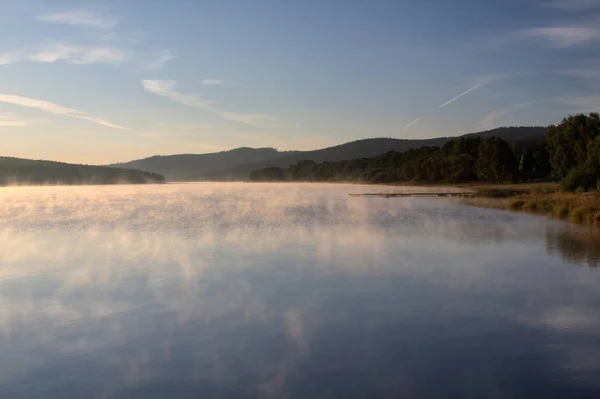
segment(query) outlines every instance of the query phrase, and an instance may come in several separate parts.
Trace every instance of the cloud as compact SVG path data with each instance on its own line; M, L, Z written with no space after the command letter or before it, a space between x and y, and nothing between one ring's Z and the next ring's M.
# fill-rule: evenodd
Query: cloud
M127 59L127 54L120 49L109 47L79 46L57 43L40 49L29 51L21 50L4 53L0 53L0 65L7 65L27 61L41 63L54 63L63 60L75 64L91 64L98 63L118 65Z
M476 90L477 88L481 87L481 84L478 84L459 95L446 102L438 107L439 108L443 108L448 105L465 95L472 91Z
M0 102L31 108L35 108L45 112L88 121L107 127L128 131L132 131L132 129L126 128L112 123L103 119L95 118L90 116L85 112L70 108L61 106L57 104L47 101L7 94L0 94Z
M578 47L588 45L595 42L600 41L600 29L592 26L582 26L564 26L542 27L520 30L519 35L525 38L540 40L547 43L553 47L559 48Z
M145 69L155 71L160 69L168 62L176 58L173 54L171 50L164 50L157 53L156 58L145 66Z
M71 63L80 64L89 64L100 63L117 65L121 63L127 58L126 53L118 49L110 47L101 47L75 46L58 43L28 54L25 58L30 61L42 63L53 63L61 60L65 60Z
M419 122L421 119L420 117L416 119L405 126L404 129L405 130Z
M14 120L0 120L0 126L7 127L22 127L31 125L32 124L26 121Z
M153 94L167 98L177 103L190 107L199 108L217 115L225 119L238 122L257 127L272 127L274 118L272 116L260 114L252 114L238 113L222 110L216 107L213 102L204 98L198 94L192 93L182 93L175 90L177 82L173 80L143 80L142 83L144 90Z
M498 122L508 114L515 111L534 105L537 102L533 101L534 102L527 102L517 103L491 112L485 117L480 121L480 126L484 129L491 129L499 127L503 124Z
M0 114L0 126L9 127L22 127L31 125L33 122L23 120L18 116L14 114L10 113L6 113L4 114Z
M117 26L119 22L117 18L111 16L101 15L88 11L70 11L66 12L60 12L39 16L38 20L49 23L64 24L75 26L85 26L103 29L111 29Z
M203 98L197 94L188 94L177 92L175 89L177 82L173 80L143 80L142 85L145 91L167 98L173 101L189 107L194 107L203 109L209 111L215 111L212 105L212 102Z
M22 60L23 55L23 51L13 51L15 52L0 53L0 65L7 65L11 64L16 63Z
M70 62L78 64L88 64L99 63L114 64L114 65L122 63L126 58L126 54L122 51L118 49L112 48L89 48L85 49L82 49L80 53L70 59Z
M204 79L199 82L203 85L208 86L224 86L239 85L239 83L216 78L207 78L209 79Z

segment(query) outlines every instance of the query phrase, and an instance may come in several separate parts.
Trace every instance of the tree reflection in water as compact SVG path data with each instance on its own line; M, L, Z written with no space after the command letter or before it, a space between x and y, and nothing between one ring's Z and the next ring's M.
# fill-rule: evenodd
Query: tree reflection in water
M547 230L546 237L546 242L548 253L555 256L559 256L567 263L579 265L586 265L590 267L596 267L600 266L600 230L578 226L574 226L571 228L552 228Z

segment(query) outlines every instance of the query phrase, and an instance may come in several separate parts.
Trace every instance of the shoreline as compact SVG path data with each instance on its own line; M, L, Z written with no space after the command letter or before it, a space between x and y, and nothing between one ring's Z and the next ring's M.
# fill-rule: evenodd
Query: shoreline
M492 208L500 210L533 214L538 215L582 225L600 226L600 193L569 193L559 191L557 186L554 190L550 185L543 184L521 185L502 185L489 188L483 187L472 187L476 193L472 199L464 199L463 202L473 206Z
M573 193L561 192L559 184L555 183L525 183L484 185L476 182L472 183L452 184L405 183L401 184L381 184L381 186L394 187L402 186L431 188L436 187L458 189L466 189L474 192L474 196L470 198L461 198L456 201L472 206L515 212L527 213L565 221L581 225L600 226L600 193L595 192L589 193Z

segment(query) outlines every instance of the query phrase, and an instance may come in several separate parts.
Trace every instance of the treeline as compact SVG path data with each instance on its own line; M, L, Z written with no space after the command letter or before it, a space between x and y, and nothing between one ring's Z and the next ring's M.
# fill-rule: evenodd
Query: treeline
M165 179L162 175L129 169L123 169L95 166L71 164L48 161L42 161L5 157L0 157L0 186L13 185L57 185L110 184L133 184L164 183Z
M461 137L453 140L441 147L424 147L403 152L390 152L375 157L333 162L316 163L312 161L300 161L288 168L270 167L250 172L250 181L302 181L325 182L344 181L382 183L403 182L444 182L455 183L479 181L489 183L499 183L523 181L561 180L564 188L568 190L596 188L600 174L600 122L598 114L578 115L567 117L558 126L550 126L548 139L538 141L514 141L509 143L499 138Z
M567 191L600 189L600 118L598 113L592 113L586 116L582 114L571 116L565 119L557 126L550 126L547 141L547 148L550 154L554 177L560 180L563 189Z

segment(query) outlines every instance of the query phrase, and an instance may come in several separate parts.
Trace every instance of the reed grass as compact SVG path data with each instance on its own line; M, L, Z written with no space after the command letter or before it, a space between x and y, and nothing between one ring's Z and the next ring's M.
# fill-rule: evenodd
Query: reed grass
M524 194L511 199L508 204L507 209L515 211L520 211L547 215L551 217L564 220L568 220L575 223L600 225L600 196L592 194L587 195L572 193L557 193L547 194Z

